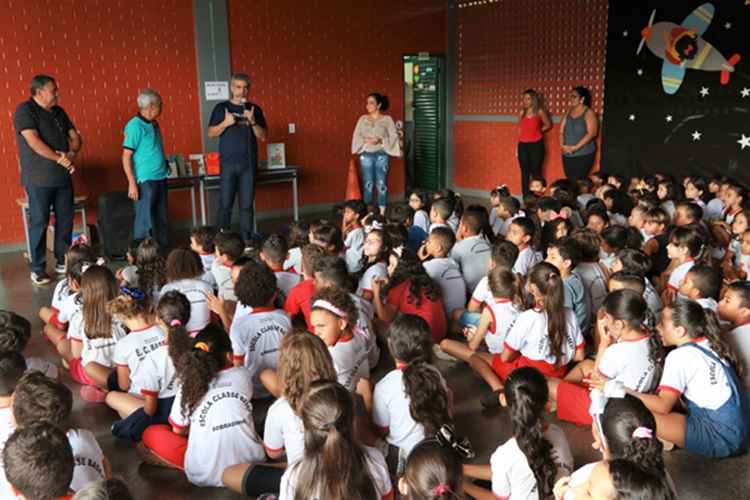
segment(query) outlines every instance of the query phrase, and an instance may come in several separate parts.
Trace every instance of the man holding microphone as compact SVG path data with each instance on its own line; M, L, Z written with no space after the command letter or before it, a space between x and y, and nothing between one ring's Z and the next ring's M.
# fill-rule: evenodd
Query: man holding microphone
M258 140L266 140L267 124L262 110L257 104L247 101L250 84L250 76L240 73L232 75L230 83L231 99L217 104L211 115L208 131L209 138L219 138L220 169L220 203L218 225L221 229L229 229L235 196L239 192L240 221L241 235L247 246L251 246L254 238L253 227L253 206L255 182L258 160Z

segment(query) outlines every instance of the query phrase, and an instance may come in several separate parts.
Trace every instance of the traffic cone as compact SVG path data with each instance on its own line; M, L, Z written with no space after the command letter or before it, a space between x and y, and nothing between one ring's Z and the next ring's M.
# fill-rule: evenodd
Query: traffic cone
M356 163L354 158L352 156L349 161L347 177L345 200L360 200L362 197L359 181L359 177Z

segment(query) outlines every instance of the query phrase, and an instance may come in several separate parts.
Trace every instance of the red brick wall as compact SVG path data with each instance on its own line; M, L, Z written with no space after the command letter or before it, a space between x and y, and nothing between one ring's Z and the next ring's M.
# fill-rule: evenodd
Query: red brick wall
M521 93L528 88L534 88L544 96L547 108L554 117L561 118L566 111L568 93L573 86L584 85L590 88L594 97L593 108L598 114L602 112L607 11L607 2L603 0L536 0L532 2L480 2L460 0L456 18L458 65L455 99L457 115L517 115L520 110ZM518 133L517 123L459 121L454 124L455 157L454 182L458 187L488 190L501 183L507 183L515 193L520 191L520 173L515 156ZM559 127L555 126L545 137L547 154L544 167L545 176L551 181L562 176L559 142Z
M446 40L444 2L432 0L407 0L303 2L296 0L254 0L251 5L242 0L229 0L229 11L232 70L250 73L253 80L250 99L262 106L269 123L269 142L285 142L287 163L303 166L300 194L302 204L340 201L344 197L347 167L353 129L357 119L363 114L366 94L374 91L387 94L391 102L391 113L395 120L403 119L403 54L422 51L445 53ZM289 206L290 198L287 187L263 187L257 195L258 208L280 208ZM402 160L391 161L389 189L392 194L404 192L404 172ZM288 123L296 123L297 134L288 134Z
M22 221L15 199L23 195L20 185L12 116L18 103L28 98L28 85L33 74L46 73L55 76L60 87L60 102L81 132L84 144L74 182L77 194L87 194L92 208L99 193L126 187L126 182L120 165L122 127L136 111L135 99L139 88L149 86L158 90L164 98L164 111L160 120L167 152L197 152L201 150L192 11L192 2L188 0L162 0L157 2L145 0L60 0L53 2L38 0L0 0L3 22L0 38L0 115L0 175L3 181L0 191L0 244L21 241L23 237ZM172 197L173 217L187 214L187 192Z

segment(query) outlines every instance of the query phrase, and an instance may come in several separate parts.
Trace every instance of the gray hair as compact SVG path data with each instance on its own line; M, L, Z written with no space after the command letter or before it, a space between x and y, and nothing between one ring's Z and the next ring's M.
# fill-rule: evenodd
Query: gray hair
M152 105L160 105L162 102L161 96L154 90L149 88L145 88L139 91L137 100L138 106L141 110L145 109Z
M250 76L244 73L233 73L231 77L231 81L242 81L246 83L249 88L251 85L251 81Z

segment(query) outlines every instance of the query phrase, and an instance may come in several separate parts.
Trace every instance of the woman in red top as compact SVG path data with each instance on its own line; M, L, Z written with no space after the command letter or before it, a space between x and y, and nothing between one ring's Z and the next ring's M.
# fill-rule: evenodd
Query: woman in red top
M414 251L403 247L399 247L390 252L388 264L388 278L383 277L373 279L373 302L377 318L386 324L391 322L400 313L417 315L425 320L430 327L433 339L436 343L443 339L446 335L447 328L440 287L427 274Z
M522 188L524 195L529 194L528 184L531 176L542 177L542 165L545 153L543 134L552 127L548 113L541 107L540 96L534 90L528 89L523 94L523 108L519 115L520 131L517 154L522 176Z

